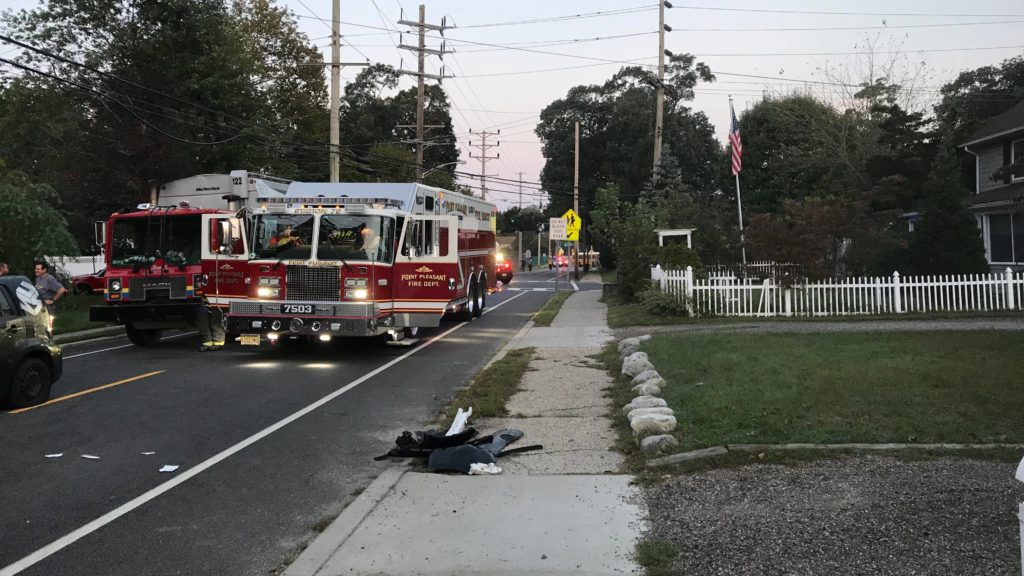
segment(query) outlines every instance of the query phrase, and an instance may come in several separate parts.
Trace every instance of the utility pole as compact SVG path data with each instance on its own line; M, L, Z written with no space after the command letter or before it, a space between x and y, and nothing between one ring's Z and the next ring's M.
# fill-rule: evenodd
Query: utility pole
M399 20L397 23L414 27L418 32L418 46L411 46L400 43L399 48L415 51L418 57L418 66L416 72L400 70L401 73L417 77L417 93L416 128L416 182L421 183L423 179L424 167L424 133L427 128L444 128L440 125L425 125L425 89L424 78L430 78L441 82L445 76L443 66L440 75L425 74L425 54L431 54L439 56L443 62L443 57L446 52L443 43L440 50L426 49L426 30L438 31L443 36L446 27L444 18L441 25L434 25L425 23L425 5L421 4L419 8L419 17L418 21ZM399 128L410 128L414 126L400 124Z
M481 140L479 144L474 144L471 140L468 146L478 148L481 152L475 156L470 151L470 157L478 159L481 164L481 199L486 200L486 164L488 160L500 159L500 152L491 157L487 153L489 149L500 146L500 141L488 145L487 138L500 135L500 129L495 132L482 131L475 133L480 136ZM469 133L474 134L471 128Z
M671 27L665 25L664 18L664 12L665 8L672 8L672 4L667 0L659 0L659 48L658 79L656 109L656 116L655 137L653 161L654 170L657 170L661 160L662 150L663 122L664 94L664 69L665 71L664 58L666 53L665 46L665 31L671 31Z
M523 182L522 178L525 173L523 172L518 172L519 180L519 208L521 212L523 203L522 193L523 195Z
M370 62L362 63L341 63L340 58L340 0L333 0L331 29L332 47L330 97L330 111L329 115L330 131L329 161L330 165L330 182L335 183L340 182L340 100L341 66L368 66Z
M580 150L579 121L575 122L575 149L574 172L574 186L573 199L574 211L578 216L579 212L579 205L578 201L579 191L579 162ZM575 251L573 255L574 267L574 277L578 282L580 278L579 273L579 241L577 236Z

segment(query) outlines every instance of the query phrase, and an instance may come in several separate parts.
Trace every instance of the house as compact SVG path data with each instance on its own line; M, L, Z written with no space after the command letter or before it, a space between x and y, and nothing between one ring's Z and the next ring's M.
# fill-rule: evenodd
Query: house
M1024 169L1016 170L1014 175L1004 168L1014 163L1024 163L1024 100L1011 109L990 119L969 138L961 147L976 158L975 192L968 198L968 203L976 218L984 240L986 258L993 271L1001 271L1008 267L1019 269L1024 267Z

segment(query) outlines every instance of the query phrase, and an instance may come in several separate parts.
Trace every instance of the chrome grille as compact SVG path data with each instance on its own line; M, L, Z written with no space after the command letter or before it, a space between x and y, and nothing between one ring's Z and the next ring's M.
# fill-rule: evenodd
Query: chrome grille
M288 266L286 270L286 300L293 301L297 300L314 301L336 301L340 299L340 269L335 267L322 267Z
M132 278L129 282L129 298L134 301L172 299L183 299L187 297L186 280L185 276L157 276L159 277Z

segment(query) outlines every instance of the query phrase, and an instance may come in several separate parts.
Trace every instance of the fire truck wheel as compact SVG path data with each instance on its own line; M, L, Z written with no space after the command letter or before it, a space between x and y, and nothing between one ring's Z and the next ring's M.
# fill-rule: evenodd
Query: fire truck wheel
M13 408L24 408L44 401L49 398L51 385L51 377L49 369L45 363L38 358L30 357L23 360L18 366L11 381L9 393L9 402Z
M481 276L479 281L476 285L476 295L475 299L476 303L473 313L473 317L479 317L482 315L486 302L486 281L485 277Z
M133 324L127 323L125 326L127 337L132 343L138 346L149 346L154 344L160 340L163 331L159 329L143 329L135 328Z
M461 310L457 317L461 321L472 321L477 316L476 312L477 292L478 288L476 282L471 282L468 293L468 300Z

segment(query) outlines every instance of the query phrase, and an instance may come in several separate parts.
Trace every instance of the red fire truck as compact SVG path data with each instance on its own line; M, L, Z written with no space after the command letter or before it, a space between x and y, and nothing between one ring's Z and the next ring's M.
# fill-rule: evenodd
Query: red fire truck
M150 345L158 341L164 330L194 327L199 306L218 255L205 254L202 249L204 223L216 215L228 222L236 212L228 206L260 194L273 195L284 189L288 182L263 176L258 178L243 171L235 171L226 175L200 175L171 182L151 191L152 204L141 204L136 211L115 214L97 226L97 243L105 247L104 304L90 308L90 321L123 323L129 338L135 345ZM203 205L224 207L199 208Z
M450 312L468 320L481 315L489 291L495 287L495 205L476 198L428 186L405 183L291 183L283 195L260 196L242 220L215 214L204 215L204 261L210 262L209 278L219 277L219 287L206 289L211 301L229 304L227 331L239 335L243 345L300 337L329 340L333 337L389 335L395 342L416 334L419 328L438 326L443 315Z

